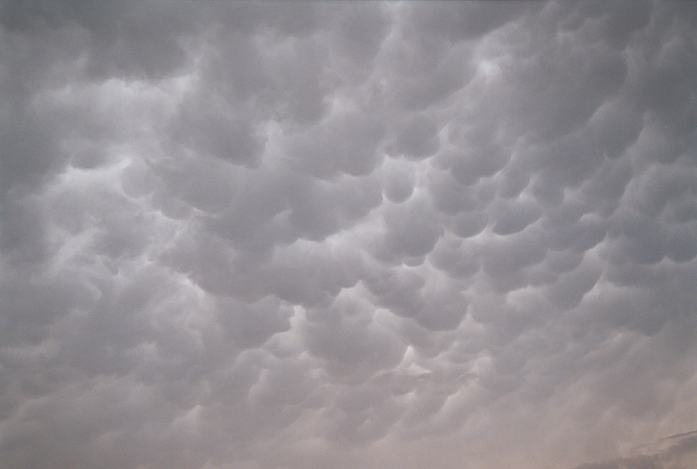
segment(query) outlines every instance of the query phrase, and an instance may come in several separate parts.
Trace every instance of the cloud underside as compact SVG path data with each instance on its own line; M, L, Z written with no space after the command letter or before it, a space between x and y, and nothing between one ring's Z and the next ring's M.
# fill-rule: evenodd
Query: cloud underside
M656 453L636 450L667 435L693 430L697 421L697 65L697 3L644 1L522 2L92 2L88 1L0 2L0 457L7 468L406 468L484 468L687 469L694 461L694 436Z

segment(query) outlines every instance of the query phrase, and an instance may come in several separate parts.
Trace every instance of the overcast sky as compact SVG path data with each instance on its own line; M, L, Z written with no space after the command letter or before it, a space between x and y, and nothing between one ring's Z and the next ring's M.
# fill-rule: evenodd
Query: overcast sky
M449 2L298 2L9 0L0 5L0 468L24 469L692 469L697 446L697 381L697 3L649 1Z

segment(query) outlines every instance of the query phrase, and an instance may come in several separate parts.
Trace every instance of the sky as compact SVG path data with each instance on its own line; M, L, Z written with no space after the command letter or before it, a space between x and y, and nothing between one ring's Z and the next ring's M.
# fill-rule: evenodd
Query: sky
M697 51L697 3L676 1L334 2L0 0L0 468L25 469L693 469L697 460Z

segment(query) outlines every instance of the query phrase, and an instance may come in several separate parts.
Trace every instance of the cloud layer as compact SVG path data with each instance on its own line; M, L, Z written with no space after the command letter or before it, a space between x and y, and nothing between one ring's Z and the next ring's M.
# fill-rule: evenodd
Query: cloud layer
M694 455L694 436L661 452L637 455L636 447L668 435L693 430L697 419L697 115L697 5L684 1L309 3L88 1L4 1L0 9L0 449L3 467L308 469L313 468L537 468L552 467L686 469Z

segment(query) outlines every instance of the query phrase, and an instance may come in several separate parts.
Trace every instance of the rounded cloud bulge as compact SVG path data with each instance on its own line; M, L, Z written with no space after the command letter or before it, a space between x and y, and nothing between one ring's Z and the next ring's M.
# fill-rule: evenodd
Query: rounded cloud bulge
M486 469L517 467L687 469L697 463L697 361L697 133L697 5L682 1L390 2L113 2L0 0L0 447L2 468L229 469L385 468Z

